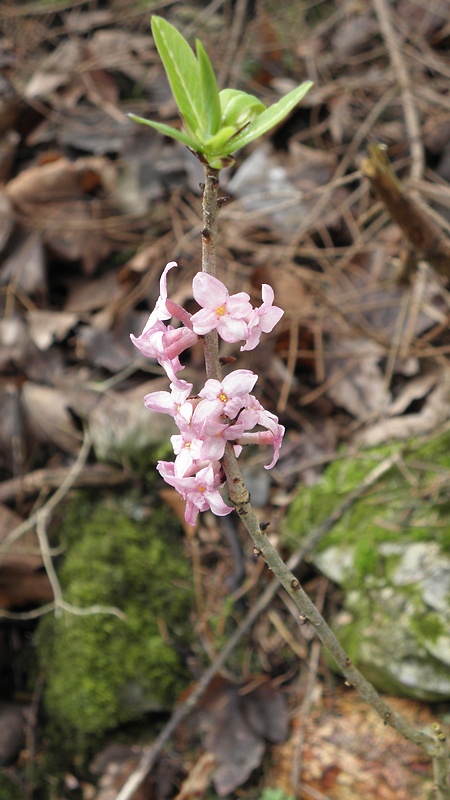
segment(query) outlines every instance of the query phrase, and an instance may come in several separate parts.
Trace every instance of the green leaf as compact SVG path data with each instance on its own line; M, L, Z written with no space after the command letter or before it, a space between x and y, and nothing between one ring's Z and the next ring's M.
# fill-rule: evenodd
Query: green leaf
M128 117L134 121L152 127L164 135L168 136L181 142L188 147L198 152L201 148L199 141L192 137L190 137L181 131L168 125L143 118L130 113Z
M192 49L175 27L159 16L153 16L151 24L153 34L157 49L163 63L170 85L172 92L187 128L193 133L204 131L205 123L202 95L202 84L199 64Z
M264 111L240 133L231 139L224 149L225 153L232 153L259 137L278 124L285 118L305 95L312 85L312 81L306 81L283 97L276 103L268 108Z
M233 137L236 132L236 127L232 126L228 126L219 129L218 132L203 143L203 148L205 153L209 152L214 154L223 152L223 150L228 141Z
M221 108L218 88L215 74L210 60L200 40L196 40L196 49L199 67L203 101L204 105L204 115L206 122L206 131L208 135L214 135L219 129L221 122Z
M239 90L229 89L224 89L219 94L221 109L221 121L222 125L232 125L237 129L241 128L248 123L253 121L259 114L266 110L266 106L256 97Z

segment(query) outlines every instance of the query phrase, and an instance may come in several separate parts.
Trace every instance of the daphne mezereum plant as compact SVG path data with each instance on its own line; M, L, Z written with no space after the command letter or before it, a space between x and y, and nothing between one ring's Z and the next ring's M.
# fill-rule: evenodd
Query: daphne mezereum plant
M216 245L217 223L220 206L219 189L219 170L233 163L233 153L277 125L289 114L310 88L311 82L304 82L268 109L254 96L232 89L219 90L211 63L201 43L196 41L196 55L178 31L164 19L153 16L152 32L182 119L183 130L131 115L132 120L148 125L186 145L204 166L205 180L202 190L202 269L193 278L193 296L201 309L192 315L168 298L167 277L175 262L168 263L161 276L159 297L140 336L130 338L143 355L157 360L168 376L171 391L152 392L143 401L150 410L171 414L180 432L171 439L175 455L174 462L159 461L157 467L164 480L180 492L186 503L185 519L193 525L200 511L210 510L217 515L227 515L235 509L252 538L256 554L261 556L299 609L301 621L310 623L346 678L387 724L418 745L433 759L435 792L439 800L450 800L450 788L447 780L448 758L444 735L438 726L432 731L420 731L392 709L355 667L316 608L274 548L256 518L237 460L243 445L250 443L267 444L273 446L273 458L266 468L272 467L277 461L284 431L276 416L265 409L251 393L258 376L247 369L237 369L222 377L222 365L229 360L220 358L219 339L232 344L241 342L240 351L256 348L262 334L271 332L284 312L273 303L275 294L269 284L262 284L262 304L254 309L245 291L230 295L226 287L216 276ZM200 338L204 341L206 380L204 387L193 397L193 386L178 375L183 369L179 356ZM220 491L227 484L230 504L224 500ZM177 320L176 326L167 323Z

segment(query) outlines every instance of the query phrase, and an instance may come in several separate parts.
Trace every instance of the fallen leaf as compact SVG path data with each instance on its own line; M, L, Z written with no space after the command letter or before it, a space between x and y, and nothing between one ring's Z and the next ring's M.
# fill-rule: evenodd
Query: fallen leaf
M212 773L216 765L216 758L212 753L204 752L191 769L187 777L183 782L181 786L180 791L173 800L195 800L203 796L210 784Z
M23 233L15 240L15 245L10 254L4 261L0 269L0 284L8 283L10 287L23 292L27 295L32 297L38 294L45 295L47 288L47 279L42 235L34 232L30 234Z
M34 531L28 531L15 541L8 546L6 540L10 533L24 521L21 517L6 506L0 503L0 545L6 548L0 555L0 560L1 568L3 573L8 570L14 570L15 573L21 572L28 573L33 571L42 567L42 558L40 552L38 538Z
M68 294L65 306L65 312L80 314L102 308L106 305L119 300L124 295L124 287L118 282L117 273L111 271L104 274L99 278L88 281L79 278L67 283Z
M288 734L288 714L284 697L280 691L267 682L247 692L244 687L229 683L225 679L217 678L211 685L187 725L198 723L201 729L205 732L204 741L205 750L215 756L217 765L213 777L213 782L218 795L223 796L232 792L246 781L255 768L261 764L267 741L282 741Z
M239 696L233 687L229 687L222 695L219 701L215 703L212 725L205 739L205 748L213 753L217 760L217 766L213 778L214 785L219 795L223 796L233 791L247 780L255 768L260 766L265 749L265 744L261 736L252 730L243 714Z
M287 738L289 730L289 714L285 698L278 688L268 682L243 695L241 700L244 717L253 730L268 741L276 743L282 742Z
M72 454L78 453L82 438L82 433L77 429L70 411L70 396L63 391L56 388L27 381L23 384L21 398L28 427L39 442L47 445L51 442L65 452Z
M106 368L112 373L116 373L128 367L136 359L137 351L130 339L130 331L138 328L138 324L134 324L134 317L141 315L127 315L124 319L120 320L110 329L105 330L97 328L93 325L83 325L78 328L76 335L76 349L77 357L82 361L87 362L94 366Z
M46 351L55 341L59 342L64 340L71 329L74 327L78 320L78 315L68 312L34 309L27 312L28 327L30 338L41 351Z

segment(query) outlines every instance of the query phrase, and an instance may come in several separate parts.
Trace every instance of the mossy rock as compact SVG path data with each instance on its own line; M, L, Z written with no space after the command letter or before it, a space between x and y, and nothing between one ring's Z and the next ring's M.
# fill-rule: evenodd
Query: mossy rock
M450 697L450 432L448 427L429 440L380 447L337 460L326 471L321 481L311 488L302 487L288 514L285 535L286 544L306 535L335 510L349 493L357 488L372 469L385 459L402 450L401 465L395 465L366 492L337 522L332 529L320 542L312 558L318 568L343 588L345 609L333 621L333 627L355 663L379 689L427 700L444 700Z
M192 595L189 563L184 555L179 526L165 509L154 510L148 522L137 522L129 518L114 500L90 503L81 495L64 517L63 534L68 541L68 548L59 572L65 600L81 608L98 604L119 607L125 614L125 621L104 612L81 617L67 612L60 619L49 615L41 620L37 635L38 658L46 676L45 706L51 722L81 742L87 735L99 735L150 710L170 709L189 680L184 658L191 639L190 615Z

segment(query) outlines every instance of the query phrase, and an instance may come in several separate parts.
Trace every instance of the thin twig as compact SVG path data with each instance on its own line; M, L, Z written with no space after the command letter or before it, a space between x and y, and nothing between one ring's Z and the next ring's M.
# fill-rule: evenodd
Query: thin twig
M13 543L28 531L35 528L38 537L40 553L55 599L50 603L28 612L9 612L0 608L0 617L19 620L34 619L52 611L57 615L64 611L81 616L103 613L115 615L121 619L125 619L124 612L115 607L96 605L85 608L74 606L63 599L62 592L52 559L52 552L50 548L46 529L47 521L51 513L63 499L77 481L85 466L91 446L91 439L89 434L86 430L84 440L74 464L61 485L42 507L29 517L26 521L15 528L5 539L0 546L0 556L9 551Z
M410 175L412 180L416 180L422 177L425 161L423 144L421 138L420 118L414 98L409 74L407 69L398 43L399 37L394 28L388 3L384 0L373 0L374 9L379 23L381 32L386 44L394 71L395 76L400 88L404 112L405 123L411 150L411 168Z
M61 599L58 604L54 601L27 612L11 612L0 608L0 618L21 621L37 619L59 608L75 616L88 616L100 614L112 615L117 617L122 620L126 620L126 615L121 609L111 606L104 606L98 604L82 608Z
M39 469L22 476L3 481L0 485L0 503L9 502L18 496L22 498L32 495L36 495L44 489L56 489L71 473L74 466L66 467L55 467ZM116 486L129 482L131 478L131 474L106 464L97 463L90 465L86 465L72 484L72 488Z
M2 554L7 553L12 544L28 531L35 527L40 517L44 518L51 513L62 500L75 483L82 471L86 463L89 453L91 445L91 439L89 434L86 430L84 440L74 464L61 485L42 507L35 512L26 520L15 528L3 541L0 545L0 562Z

